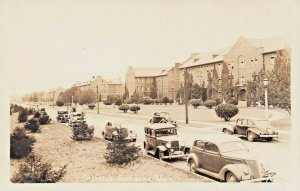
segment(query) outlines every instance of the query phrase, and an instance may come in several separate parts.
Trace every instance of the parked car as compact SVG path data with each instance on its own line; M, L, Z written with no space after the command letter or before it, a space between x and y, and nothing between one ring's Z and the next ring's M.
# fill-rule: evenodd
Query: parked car
M268 120L261 118L241 118L237 119L234 125L226 127L222 129L222 132L232 135L232 134L236 134L241 137L246 137L250 142L254 141L258 139L264 139L268 141L272 141L274 137L275 138L278 138L278 132L273 128Z
M179 158L186 157L190 150L190 148L186 146L185 145L184 143L179 141L177 133L177 127L173 125L170 123L153 123L155 124L150 124L148 125L144 128L145 134L144 148L146 153L153 155L162 160L164 159Z
M66 110L62 110L64 111L57 111L57 118L56 116L57 121L61 123L65 123L69 122L69 112Z
M69 126L73 127L77 125L75 124L82 123L86 123L86 120L85 113L81 112L71 112L70 115L69 122Z
M155 112L153 117L150 119L150 123L168 123L168 122L172 124L176 127L177 127L177 122L173 119L171 117L168 112Z
M265 170L261 163L260 163L253 157L248 149L245 144L241 140L236 137L231 136L222 134L214 134L212 135L208 135L202 136L198 139L194 141L190 154L187 159L187 163L189 167L192 172L199 172L213 177L222 181L231 182L239 182L243 181L254 182L260 182L273 181L274 177L276 173Z
M105 127L105 129L102 133L103 138L107 140L111 140L113 141L119 138L118 137L119 133L122 133L124 137L123 137L124 139L132 142L136 142L137 137L137 133L132 130L127 128L126 126L122 125L119 123L112 124L111 122L108 122Z

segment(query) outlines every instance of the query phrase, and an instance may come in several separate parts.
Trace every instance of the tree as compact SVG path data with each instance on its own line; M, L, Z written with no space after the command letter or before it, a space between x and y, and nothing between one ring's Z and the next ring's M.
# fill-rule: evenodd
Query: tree
M58 100L59 100L64 103L71 103L72 101L72 95L73 97L73 103L78 103L78 100L79 102L81 92L79 88L77 87L74 87L70 88L66 90L60 94Z
M123 100L125 100L129 98L129 93L126 83L125 86L123 97Z
M138 104L140 99L140 95L135 91L134 91L131 97L132 104L133 103L134 103Z
M192 88L192 93L191 98L194 99L198 99L202 98L202 96L203 92L201 87L200 87L198 83L195 83Z
M153 81L150 88L150 96L152 99L156 99L157 97L157 83L154 77L153 80Z
M16 127L11 135L10 133L10 158L19 159L28 156L28 155L32 150L33 144L36 140L31 136L26 134L26 133L25 129L18 127L17 128Z
M89 89L88 90L82 91L81 90L80 94L78 98L78 101L80 105L95 103L97 99L97 96L95 92Z
M226 101L226 102L229 101L232 96L231 93L230 83L229 76L230 78L228 66L226 62L223 62L222 72L221 77L221 89L222 99Z
M216 105L215 111L218 117L222 118L226 121L228 121L237 114L238 114L239 110L238 109L235 105L229 104L221 104L217 106Z
M291 83L291 79L290 72L291 74L290 56L290 52L287 50L282 50L277 53L277 56L274 65L274 70L268 73L267 77L269 81L268 88L269 100L270 104L282 106L284 108L291 114L291 89L290 91Z

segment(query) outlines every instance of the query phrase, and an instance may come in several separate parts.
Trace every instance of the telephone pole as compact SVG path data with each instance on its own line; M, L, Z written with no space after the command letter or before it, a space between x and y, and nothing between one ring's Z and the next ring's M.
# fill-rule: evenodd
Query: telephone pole
M96 86L97 90L97 112L99 115L99 98L98 89L98 85Z
M54 97L55 91L53 91L53 109L54 107Z
M188 92L188 73L186 67L184 70L184 94L185 100L184 98L185 102L185 110L186 124L188 124L188 94L187 96Z

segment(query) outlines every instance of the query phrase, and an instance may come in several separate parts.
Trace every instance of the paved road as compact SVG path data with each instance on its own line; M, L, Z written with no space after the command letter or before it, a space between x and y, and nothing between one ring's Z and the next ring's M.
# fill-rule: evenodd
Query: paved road
M271 142L248 142L247 140L243 140L253 154L263 163L266 168L277 172L277 177L275 181L280 182L286 182L290 180L290 175L291 169L289 164L291 164L290 160L292 155L290 155L290 134L289 130L279 131L280 138ZM94 126L95 130L95 136L102 138L101 133L105 126L106 122L120 122L136 132L138 137L137 140L137 145L142 145L144 138L144 125L149 121L144 119L124 118L120 117L103 115L99 115L94 113L87 113L87 123ZM222 125L213 123L205 127L200 128L188 126L179 126L178 133L179 139L185 142L186 145L191 145L193 141L199 137L204 134L208 134L215 133L213 134L221 133ZM188 169L185 161L172 160L170 162L179 168ZM48 108L47 106L46 111L50 114L51 118L55 120L57 108Z

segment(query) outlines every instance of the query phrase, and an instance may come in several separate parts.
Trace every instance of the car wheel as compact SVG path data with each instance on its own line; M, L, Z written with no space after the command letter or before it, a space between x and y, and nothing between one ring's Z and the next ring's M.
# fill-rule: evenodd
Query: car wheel
M133 139L132 142L136 142L136 139Z
M270 142L271 141L274 139L272 137L269 137L265 139Z
M247 135L247 137L248 141L253 142L255 138L255 134L251 132L250 131Z
M189 161L189 165L190 171L196 173L196 169L197 169L195 161L192 159Z
M164 160L163 157L165 156L163 152L159 152L159 158L160 160Z
M235 177L233 173L229 172L226 174L226 182L237 182L237 178Z
M224 130L224 134L232 135L233 133L230 131L226 129Z

